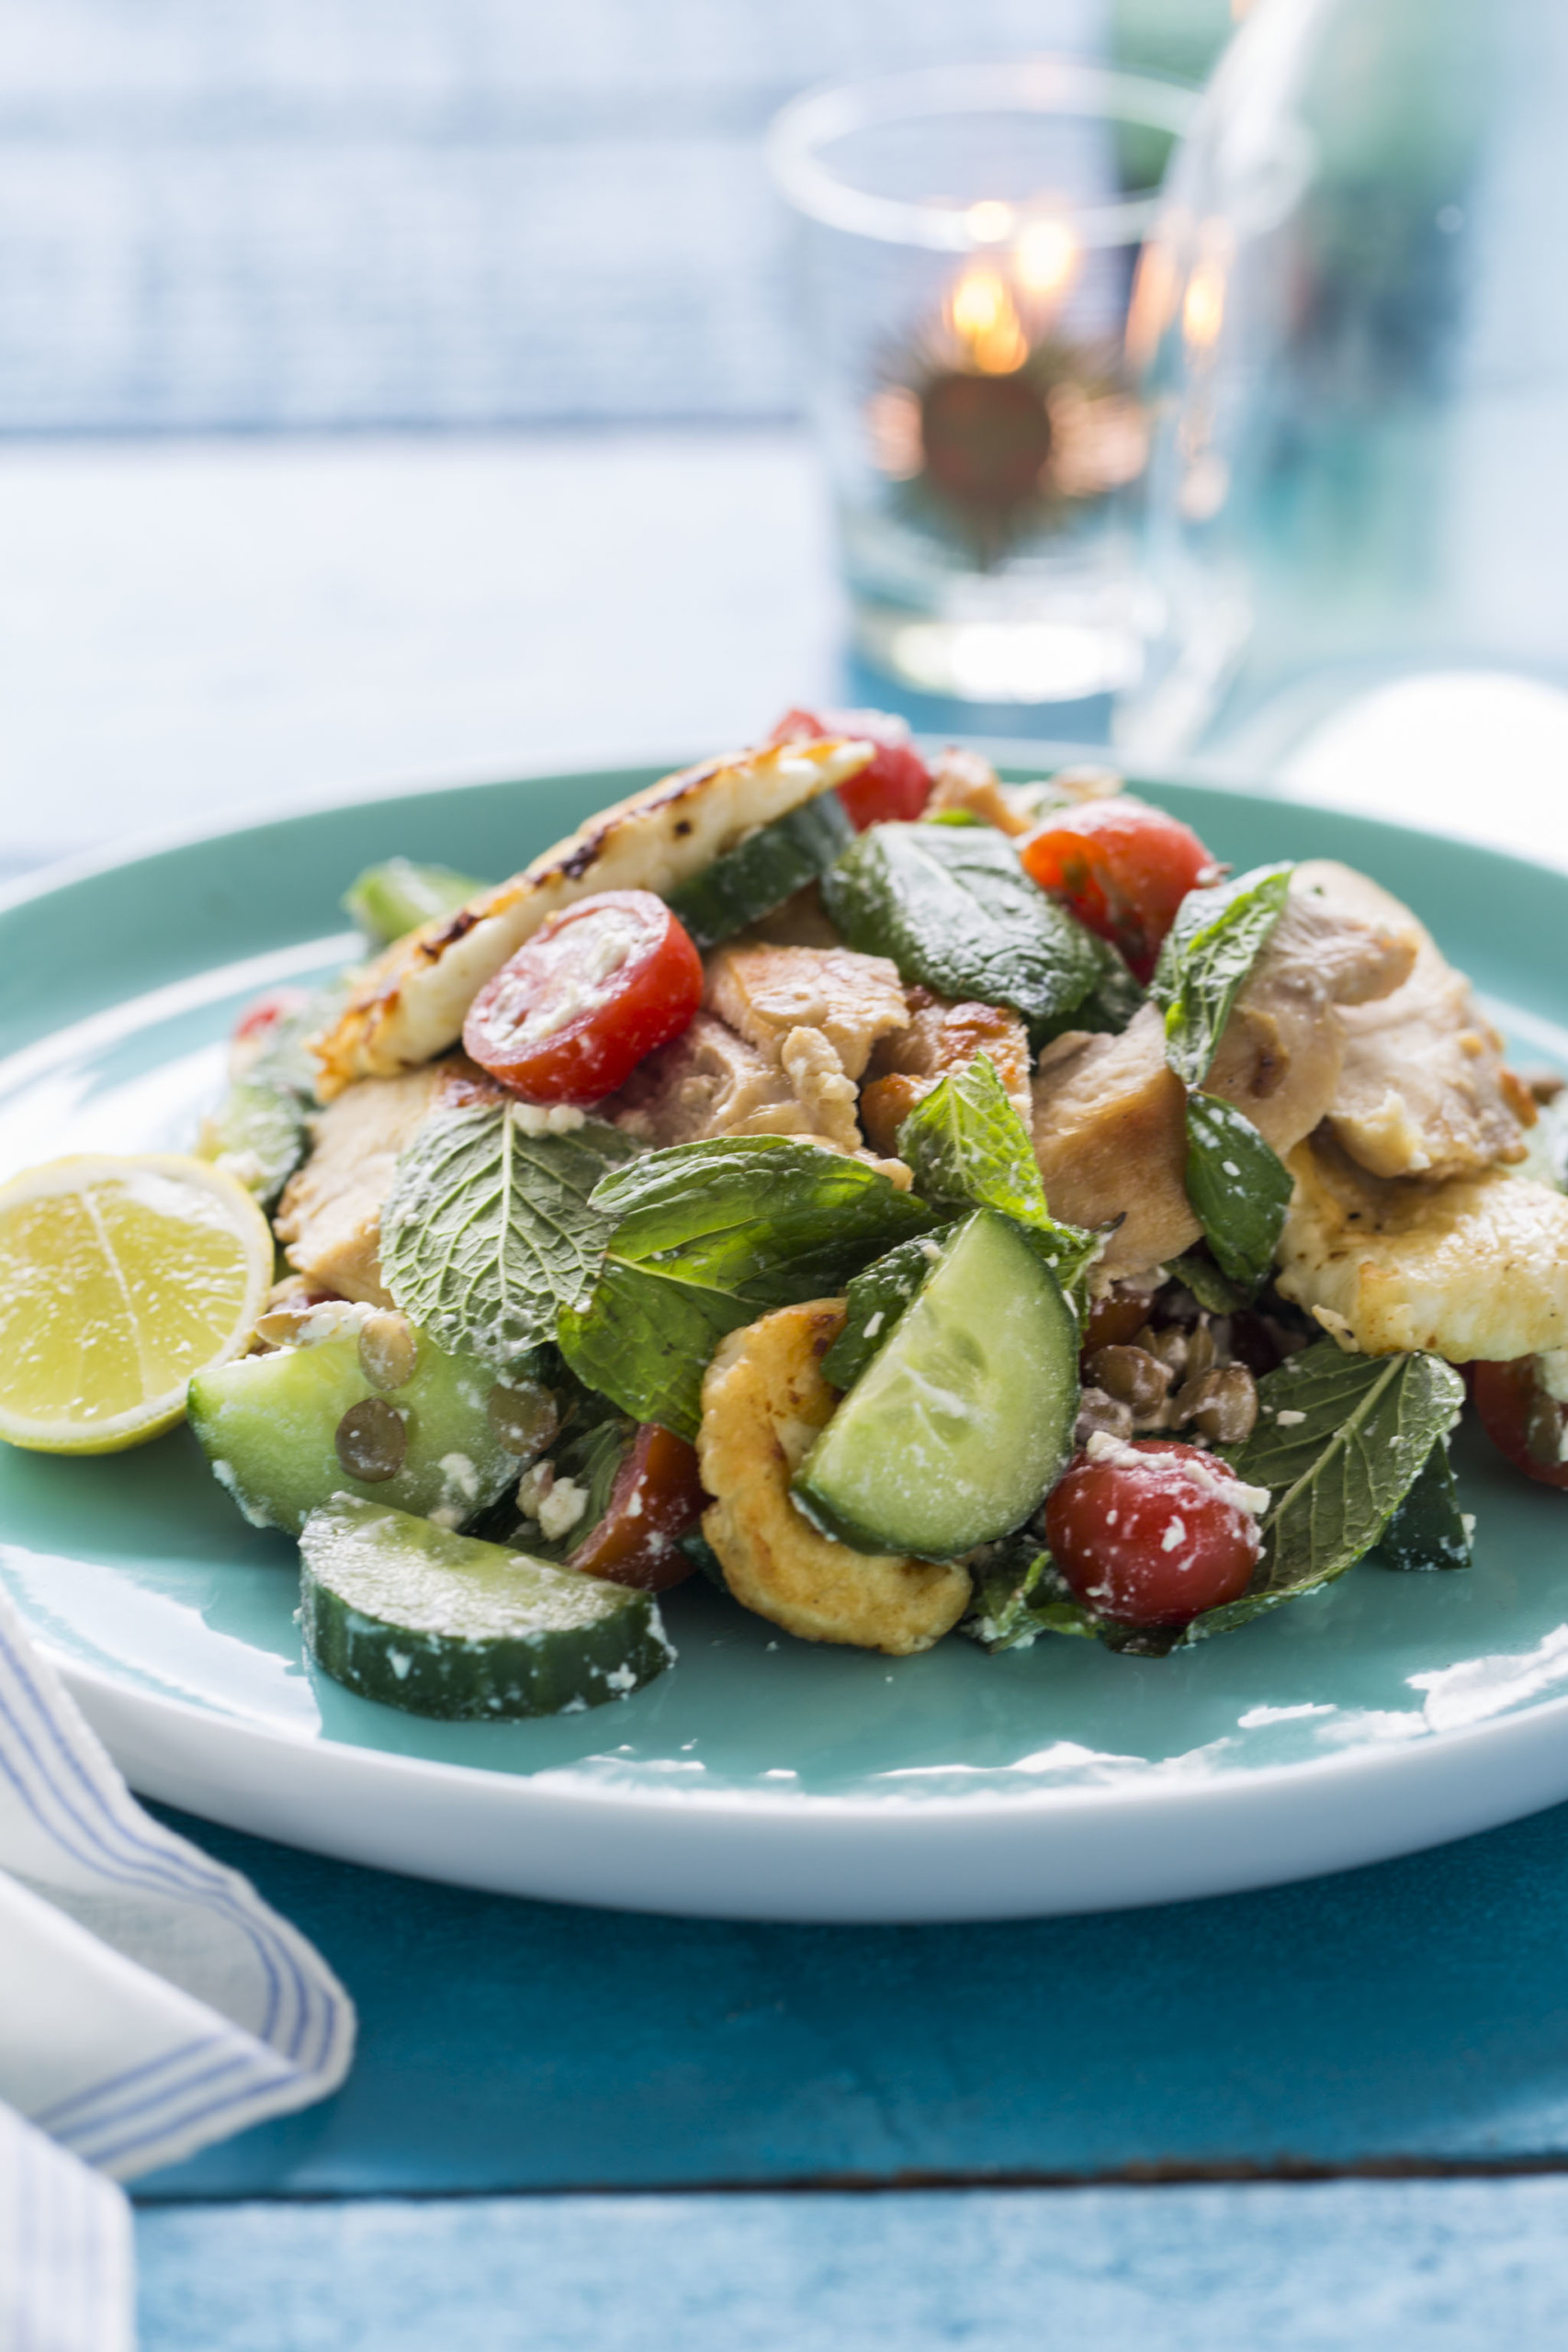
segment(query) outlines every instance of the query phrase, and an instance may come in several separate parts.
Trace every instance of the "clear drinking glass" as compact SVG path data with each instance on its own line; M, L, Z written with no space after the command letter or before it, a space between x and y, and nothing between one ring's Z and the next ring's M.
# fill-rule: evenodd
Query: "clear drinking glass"
M778 116L770 137L771 168L799 219L807 385L834 498L856 650L874 668L917 690L964 700L1040 705L1080 703L1125 684L1137 663L1134 499L1147 459L1147 421L1129 377L1123 345L1137 257L1171 146L1190 118L1195 100L1176 85L1048 58L1017 63L915 72L805 96Z
M1145 664L1118 714L1118 739L1133 761L1153 763L1198 750L1210 764L1249 776L1299 765L1360 712L1373 765L1413 756L1407 719L1427 713L1422 756L1437 753L1472 705L1458 684L1498 676L1568 687L1568 315L1562 278L1568 241L1568 6L1563 0L1260 0L1221 64L1175 167L1145 257L1146 363L1140 381L1154 425L1147 504Z

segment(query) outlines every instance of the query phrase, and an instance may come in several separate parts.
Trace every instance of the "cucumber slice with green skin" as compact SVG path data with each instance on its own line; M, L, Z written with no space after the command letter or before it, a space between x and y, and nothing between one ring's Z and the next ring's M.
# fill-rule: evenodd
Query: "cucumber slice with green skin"
M828 789L768 825L760 828L696 876L667 896L667 902L700 950L705 951L750 926L829 869L854 838L853 829L835 792Z
M235 1082L215 1113L203 1121L197 1156L226 1167L265 1209L271 1209L306 1150L307 1134L303 1106L293 1091L253 1079Z
M385 1396L364 1374L356 1329L315 1343L242 1359L197 1376L190 1385L186 1405L190 1424L216 1476L252 1523L298 1533L310 1512L340 1491L423 1516L438 1510L461 1525L499 1497L523 1465L502 1444L488 1408L496 1376L471 1360L445 1354L421 1334L412 1377ZM400 1465L390 1477L368 1482L347 1474L336 1440L344 1413L374 1397L398 1413L408 1439Z
M981 1210L964 1221L941 1246L930 1276L809 1453L792 1484L795 1499L820 1530L856 1549L941 1560L956 1557L1018 1527L1037 1505L1069 1460L1078 1400L1077 1331L1071 1307L1021 1228L998 1213Z
M481 882L440 865L417 864L400 856L363 871L341 901L346 912L375 943L389 944L437 916L452 913L485 887Z
M675 1657L652 1596L434 1527L428 1521L343 1493L309 1514L301 1532L303 1632L310 1654L323 1672L361 1696L417 1714L448 1720L500 1720L573 1712L628 1695L669 1667Z

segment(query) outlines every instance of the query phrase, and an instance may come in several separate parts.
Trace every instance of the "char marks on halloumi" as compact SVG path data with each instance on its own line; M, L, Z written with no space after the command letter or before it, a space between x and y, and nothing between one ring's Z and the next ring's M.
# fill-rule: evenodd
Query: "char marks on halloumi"
M319 1067L318 1091L328 1101L359 1078L393 1076L423 1064L457 1043L474 996L550 916L586 897L604 890L642 888L665 896L712 864L747 834L858 773L873 756L873 746L854 740L830 739L719 756L680 773L591 818L577 832L536 858L523 872L393 944L370 967L333 1026L310 1043Z
M1321 1136L1297 1148L1288 1160L1296 1186L1280 1242L1279 1289L1359 1351L1373 1355L1428 1349L1452 1361L1506 1360L1568 1346L1568 1195L1498 1167L1445 1182L1377 1178L1353 1163L1330 1136Z

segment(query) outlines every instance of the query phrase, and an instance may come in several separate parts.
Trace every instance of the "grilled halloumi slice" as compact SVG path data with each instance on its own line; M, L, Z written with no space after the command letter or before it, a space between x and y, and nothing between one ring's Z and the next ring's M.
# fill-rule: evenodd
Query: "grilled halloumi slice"
M838 738L716 756L600 812L509 880L479 894L453 915L438 919L395 944L370 967L333 1025L310 1043L319 1068L318 1091L328 1101L358 1078L393 1076L423 1064L457 1043L474 996L550 916L592 893L641 888L663 895L694 877L747 834L859 773L874 755L872 743Z
M1280 1248L1279 1289L1349 1345L1373 1356L1425 1348L1451 1361L1507 1360L1568 1346L1568 1195L1501 1168L1441 1182L1374 1177L1359 1167L1333 1142L1320 1137L1299 1146L1287 1159L1296 1183Z

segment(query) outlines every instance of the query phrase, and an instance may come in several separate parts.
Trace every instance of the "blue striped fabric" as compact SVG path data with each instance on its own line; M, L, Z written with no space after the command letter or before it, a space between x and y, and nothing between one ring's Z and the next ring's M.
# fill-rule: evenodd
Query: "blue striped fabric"
M323 2097L341 2082L352 2056L355 2019L346 1996L307 1942L264 1905L243 1880L143 1813L47 1664L33 1654L8 1603L0 1596L0 2347L8 2352L115 2352L130 2343L130 2233L123 2199L104 2174L127 2178Z

